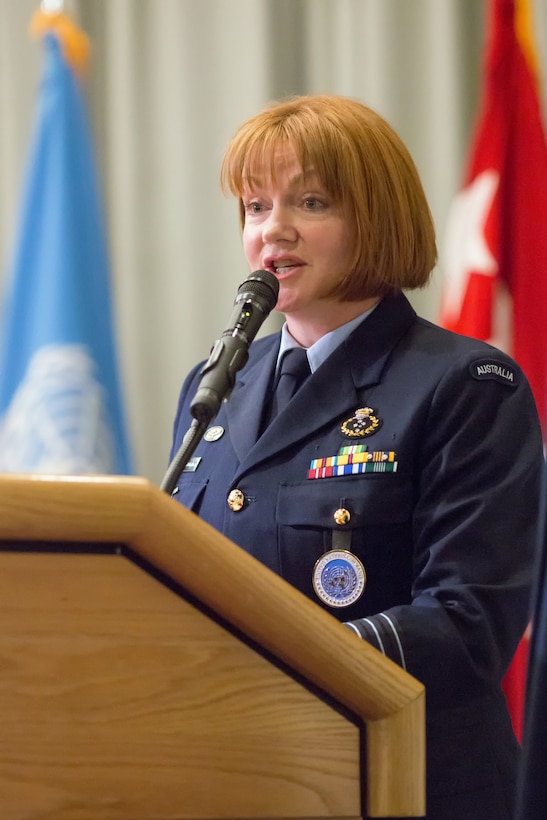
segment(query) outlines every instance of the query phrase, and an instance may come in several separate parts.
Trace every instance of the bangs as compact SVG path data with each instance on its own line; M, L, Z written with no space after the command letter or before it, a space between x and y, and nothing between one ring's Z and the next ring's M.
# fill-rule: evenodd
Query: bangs
M344 194L343 174L334 160L339 155L336 149L325 138L324 128L318 128L315 118L306 123L300 115L274 120L267 119L260 124L255 121L239 131L230 144L223 158L220 175L221 186L224 193L229 193L240 198L249 184L277 184L277 176L284 165L279 163L279 154L287 150L293 151L302 169L303 174L314 173L329 194L339 203L344 203Z

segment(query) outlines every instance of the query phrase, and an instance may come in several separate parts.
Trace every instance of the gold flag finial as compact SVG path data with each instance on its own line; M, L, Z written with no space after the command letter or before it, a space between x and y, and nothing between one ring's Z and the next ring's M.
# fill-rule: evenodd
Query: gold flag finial
M35 37L42 37L51 32L56 34L60 42L64 57L71 67L80 75L85 69L88 62L90 50L90 43L88 37L83 33L69 16L63 12L64 3L60 0L43 0L40 10L36 11L32 18L30 26L30 34Z

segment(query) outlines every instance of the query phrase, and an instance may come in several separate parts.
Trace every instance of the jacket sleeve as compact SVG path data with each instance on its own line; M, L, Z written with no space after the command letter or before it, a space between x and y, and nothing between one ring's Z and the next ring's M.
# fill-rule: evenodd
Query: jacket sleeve
M204 360L192 368L184 380L179 396L178 403L173 426L173 432L171 449L169 457L169 463L175 457L182 442L183 438L191 423L192 418L189 414L187 419L183 419L183 409L189 394L193 396L199 385L199 374L204 364Z
M501 681L529 619L530 591L536 545L543 452L541 431L532 394L523 373L509 358L505 360L516 376L514 383L501 379L472 377L472 362L467 357L445 373L438 384L429 407L426 426L420 433L416 495L413 519L414 569L411 603L345 624L425 684L430 706L450 696L455 704Z

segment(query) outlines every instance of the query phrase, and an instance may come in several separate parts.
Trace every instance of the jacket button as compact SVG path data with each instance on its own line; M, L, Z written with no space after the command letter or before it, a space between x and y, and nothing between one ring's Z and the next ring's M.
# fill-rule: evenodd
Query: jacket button
M233 489L229 494L227 498L227 502L230 509L235 512L239 511L244 507L245 497L242 491L238 489Z
M334 520L337 525L343 525L348 524L351 518L351 514L346 508L340 508L335 511L334 516Z

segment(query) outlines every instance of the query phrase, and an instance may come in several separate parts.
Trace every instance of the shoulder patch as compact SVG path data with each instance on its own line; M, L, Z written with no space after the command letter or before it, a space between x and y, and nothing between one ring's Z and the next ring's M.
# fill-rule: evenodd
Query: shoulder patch
M478 380L492 379L500 382L510 387L517 387L519 383L519 374L516 368L506 361L498 361L494 359L480 359L471 363L469 366L470 373L472 377Z

